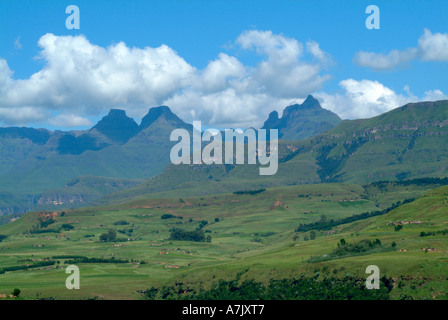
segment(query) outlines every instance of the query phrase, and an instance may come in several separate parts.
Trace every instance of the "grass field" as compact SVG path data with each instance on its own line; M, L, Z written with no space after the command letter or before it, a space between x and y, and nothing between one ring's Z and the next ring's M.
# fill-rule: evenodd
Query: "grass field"
M289 278L302 274L328 273L340 277L350 274L366 278L365 268L370 264L378 265L382 274L393 278L395 286L391 293L392 298L408 298L447 299L448 235L420 237L420 233L448 229L448 187L428 191L428 186L404 186L390 185L384 188L346 184L316 184L267 189L256 195L225 194L191 198L140 199L123 204L51 213L55 222L46 227L39 227L43 212L29 213L22 218L0 228L0 234L9 236L0 243L0 269L28 264L48 259L57 262L52 266L0 273L0 294L9 292L18 287L23 298L87 299L97 297L101 299L143 299L138 291L182 281L192 286L208 287L219 279L230 279L238 273L243 273L242 279L253 279L266 283L271 279ZM380 252L313 263L307 260L312 257L329 254L343 237L349 244L364 239L380 239L384 246L397 245L394 251ZM387 208L397 201L418 197L416 201L404 205L384 215L337 226L330 230L316 231L314 240L310 232L293 232L298 225L319 221L323 215L330 220ZM51 257L68 255L93 258L133 260L128 263L80 263L81 290L67 290L65 286L67 259ZM208 223L201 229L212 238L211 242L170 241L170 231L173 227L191 231L196 230L205 219ZM110 242L100 241L100 235L114 229L120 241ZM420 224L405 224L398 232L390 222L419 220ZM54 229L59 232L29 233L34 227L38 230ZM61 230L62 224L70 224L75 228L69 231ZM171 215L175 218L162 219L162 215ZM126 225L116 224L120 221L127 221Z

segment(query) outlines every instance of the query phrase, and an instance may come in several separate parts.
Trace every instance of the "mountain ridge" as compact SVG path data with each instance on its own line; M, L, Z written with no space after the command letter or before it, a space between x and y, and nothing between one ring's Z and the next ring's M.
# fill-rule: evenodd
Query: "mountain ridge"
M228 166L175 166L170 164L169 153L175 142L168 141L171 131L182 126L192 131L192 126L182 121L166 106L151 109L136 134L124 143L115 142L97 130L72 133L72 139L92 139L91 150L85 150L79 154L61 153L58 149L60 140L69 133L58 131L50 133L47 140L46 131L28 130L28 134L35 133L38 141L46 140L46 144L23 143L23 139L0 136L0 143L8 148L3 155L8 155L0 165L0 191L17 195L17 204L24 199L37 199L31 195L45 194L46 199L64 199L63 193L80 195L82 188L78 186L76 190L65 187L68 182L83 176L94 176L113 179L148 180L140 186L130 183L122 184L131 187L128 193L125 189L117 190L125 197L183 189L190 195L197 193L224 192L246 189L311 183L336 182L367 183L380 180L398 180L423 177L442 177L447 175L448 145L448 100L408 104L373 118L341 121L339 125L306 140L290 141L284 139L279 141L279 171L274 177L259 177L258 166L250 165ZM321 107L310 97L304 109L320 111ZM301 109L300 104L286 107L286 117ZM127 117L124 112L113 111L122 118ZM29 202L23 200L24 208L32 207ZM17 134L16 130L11 130L6 135ZM15 159L13 151L20 151ZM54 198L48 191L54 192Z
M321 107L320 102L311 95L309 95L303 103L287 106L283 111L282 117L280 119L278 112L274 111L270 113L262 128L263 129L279 129L279 138L286 140L303 140L315 136L331 129L338 125L342 121L338 115Z

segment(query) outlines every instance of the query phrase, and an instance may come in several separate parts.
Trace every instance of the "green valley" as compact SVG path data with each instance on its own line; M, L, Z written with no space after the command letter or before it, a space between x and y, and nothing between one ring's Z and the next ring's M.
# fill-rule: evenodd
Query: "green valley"
M365 268L370 264L378 265L382 274L391 278L394 286L389 296L394 299L411 298L446 298L447 241L442 233L422 238L420 233L447 229L448 187L433 188L437 185L411 182L404 185L393 183L373 184L364 186L349 184L322 184L272 188L255 193L241 193L186 198L140 199L117 205L64 211L27 213L24 217L0 228L0 234L7 236L0 244L0 264L4 269L29 265L29 269L0 273L0 293L19 287L24 298L42 298L71 299L87 298L114 299L144 299L146 290L153 287L165 290L181 283L190 290L208 289L219 280L232 280L238 275L240 282L251 279L267 285L271 279L282 279L300 276L331 275L342 279L348 275L366 279ZM384 247L397 246L392 250L376 251L314 263L310 258L329 254L342 239L351 244L359 241L379 239ZM384 214L336 226L327 230L294 231L301 224L310 224L322 219L333 220L391 207L395 202L417 198ZM173 229L189 231L200 230L212 238L210 242L181 241L169 239ZM81 290L66 290L65 285L65 266L74 262L81 270ZM102 241L100 236L113 229L117 237L110 241ZM53 265L33 267L36 262L54 261ZM92 262L77 261L76 257L88 257ZM395 231L395 223L403 224L401 230ZM170 298L183 298L175 295Z

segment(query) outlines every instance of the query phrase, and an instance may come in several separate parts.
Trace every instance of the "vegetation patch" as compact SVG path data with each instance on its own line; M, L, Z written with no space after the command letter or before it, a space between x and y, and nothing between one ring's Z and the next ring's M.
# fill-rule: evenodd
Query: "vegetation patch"
M448 229L443 229L445 230L441 230L432 232L428 231L424 232L422 231L419 236L422 237L430 236L443 235L448 235Z
M211 237L210 235L206 237L204 232L203 230L187 231L180 229L175 228L171 230L170 238L168 239L173 240L184 241L205 242L211 242Z
M380 279L380 290L367 290L365 284L365 279L348 276L341 278L327 276L321 277L307 277L303 275L298 278L275 280L272 278L267 286L262 283L251 280L246 280L242 282L237 278L229 281L221 280L216 283L208 290L192 288L187 286L183 283L177 283L171 286L164 286L158 289L153 287L143 292L146 299L153 300L159 299L168 300L380 300L390 300L389 294L392 289L392 283L391 279L384 277Z
M404 202L399 201L395 203L391 206L383 210L380 210L353 215L349 217L340 219L336 219L327 220L324 214L319 221L313 223L307 224L300 224L295 230L295 232L304 232L312 230L328 230L336 226L354 222L360 220L367 219L369 218L386 214L402 205L409 203L414 201L416 199L407 199L403 201Z
M174 218L183 219L183 217L179 217L172 214L163 214L161 217L161 219L170 219Z
M6 272L16 271L21 270L25 270L35 268L50 266L54 265L57 262L53 261L40 261L42 262L37 262L33 264L16 266L7 267L0 269L0 274L4 274Z
M129 225L129 222L128 222L124 220L119 220L121 221L117 221L112 224L116 226L123 225Z
M242 195L246 194L251 195L255 195L263 192L267 190L263 188L262 189L252 190L245 190L232 192L237 195Z
M81 257L77 257L72 260L68 260L64 263L69 264L74 264L83 263L87 264L91 263L98 264L107 264L111 263L113 264L134 263L142 263L144 264L146 262L143 262L125 259L118 259L114 257L108 259L102 258L95 258Z
M377 239L373 241L365 239L351 244L346 242L345 239L340 239L338 246L330 254L326 254L321 256L311 257L308 261L312 263L344 258L353 256L357 256L375 253L381 252L392 251L396 250L396 244L394 243L389 247L383 246L380 239Z

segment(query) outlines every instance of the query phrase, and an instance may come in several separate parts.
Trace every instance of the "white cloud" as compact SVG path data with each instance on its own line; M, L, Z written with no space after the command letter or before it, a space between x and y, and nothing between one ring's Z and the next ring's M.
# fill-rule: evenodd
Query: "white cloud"
M320 44L315 41L311 40L306 43L306 45L307 51L311 53L313 57L314 57L320 61L325 64L329 64L333 63L332 58L329 54L322 50L321 51Z
M441 61L448 62L448 34L444 34L438 33L433 34L427 29L425 29L424 34L419 40L419 48L421 52L421 58L426 61Z
M344 90L344 94L330 94L323 92L316 92L315 97L319 99L323 107L336 113L343 119L350 119L367 118L375 116L412 102L431 100L431 101L438 100L448 99L446 95L439 90L433 90L425 92L425 96L421 98L417 97L410 91L409 86L404 86L404 94L398 93L380 83L379 81L346 79L338 83Z
M211 61L203 71L200 79L200 83L196 86L201 90L208 92L212 92L216 91L225 90L229 85L232 79L239 79L243 78L246 74L246 69L243 65L239 60L224 53L220 53L217 60Z
M375 70L389 70L406 64L414 60L431 61L448 62L448 34L434 33L427 29L425 29L423 35L419 38L417 47L404 50L393 50L386 54L382 53L378 53L361 51L355 54L354 61L358 66L371 68Z
M176 95L172 98L166 101L166 105L177 106L179 116L184 119L192 118L199 119L208 125L212 125L221 128L232 128L239 127L243 128L252 127L261 127L266 119L268 114L275 109L281 114L282 110L287 106L297 102L301 102L304 99L280 99L270 96L265 93L249 93L239 92L233 88L227 88L229 89L205 94L198 91L192 90ZM190 108L193 105L197 106L194 111Z
M228 127L236 127L261 126L266 119L268 114L274 109L280 112L288 105L302 100L310 93L320 89L329 76L321 75L321 71L331 59L329 54L320 49L319 44L313 41L308 42L304 51L304 45L297 40L280 35L274 34L270 31L251 30L242 33L235 42L241 49L254 51L262 58L255 67L244 66L238 59L221 53L218 58L210 63L200 75L196 84L164 101L164 104L173 106L183 119L198 118L208 124L223 128Z
M300 100L310 93L320 89L329 76L321 74L329 55L321 50L317 42L309 41L306 46L294 39L266 31L251 30L241 34L234 43L240 50L254 50L259 56L259 63L254 67L248 67L232 55L221 53L201 71L189 64L172 49L165 45L155 48L131 48L121 42L105 48L91 43L83 36L57 36L49 33L41 37L38 43L41 49L38 57L43 63L42 69L26 79L14 79L6 61L0 58L0 109L3 114L10 114L14 108L22 108L21 116L0 119L0 123L10 123L15 119L21 123L36 121L49 124L64 124L68 127L88 124L86 118L103 114L111 108L123 108L131 117L142 117L150 107L166 104L187 121L195 119L210 121L210 125L232 124L236 126L252 123L261 123L274 106L284 108L283 102ZM46 118L34 110L47 110L48 114L60 114L55 118Z
M58 114L58 115L48 120L49 123L56 127L66 128L70 128L82 126L92 126L92 122L88 119L72 114Z
M417 57L418 49L409 49L404 51L394 50L387 54L368 52L361 51L356 54L354 59L357 64L362 67L369 67L375 70L385 70L392 69L400 65L403 65L413 60Z
M330 94L320 91L329 77L324 71L332 62L331 56L320 48L320 44L310 39L304 44L295 39L267 31L250 30L242 33L233 44L239 52L246 50L256 52L259 62L253 66L244 65L237 57L222 52L203 69L199 70L188 63L172 49L165 45L155 48L131 48L121 42L105 48L91 43L83 36L57 36L50 34L43 35L38 43L41 49L39 56L43 63L42 69L26 79L14 79L6 60L0 58L0 124L13 125L32 123L62 127L90 126L89 117L104 115L111 108L125 109L130 117L141 117L146 114L149 108L159 105L167 105L185 121L202 120L204 124L221 128L236 127L261 126L271 111L276 110L280 115L286 106L302 102L307 95L312 93L321 100L323 106L337 113L344 118L370 117L399 106L407 102L420 100L407 89L400 95L376 81L349 79L339 82L344 94ZM421 55L422 59L436 60L444 58L445 35L435 34L425 31L425 35L420 38L419 47L434 51L432 55ZM395 52L383 56L366 56L365 61L375 61L376 68L387 68L402 62L411 51ZM424 99L434 100L447 98L440 90L430 90L425 93Z
M164 45L157 48L130 48L121 42L106 48L91 44L84 36L56 36L52 34L46 34L37 42L42 49L38 57L45 63L43 68L28 79L20 80L11 80L11 72L4 60L0 60L0 84L3 84L0 99L0 109L25 106L39 107L57 111L68 111L79 116L84 115L96 115L103 112L112 107L124 106L135 116L147 111L148 105L155 105L189 83L191 78L195 77L195 68L188 64L172 49Z
M23 106L25 107L20 107L0 108L0 119L1 123L8 125L15 126L25 126L27 123L43 121L47 119L48 115L47 111L41 108L35 107Z
M429 90L425 92L425 95L422 100L425 101L431 101L444 100L448 100L448 95L444 94L441 90Z
M273 34L271 31L264 31L252 30L247 31L240 35L236 41L244 49L254 49L260 55L265 57L250 74L247 89L254 92L261 91L278 98L293 98L306 96L311 92L318 90L329 77L325 75L320 75L323 66L319 63L308 62L304 58L304 45L295 39L284 37L286 36ZM318 50L324 55L323 51L315 49L319 44L315 43L309 47L314 50L310 53L315 55Z

